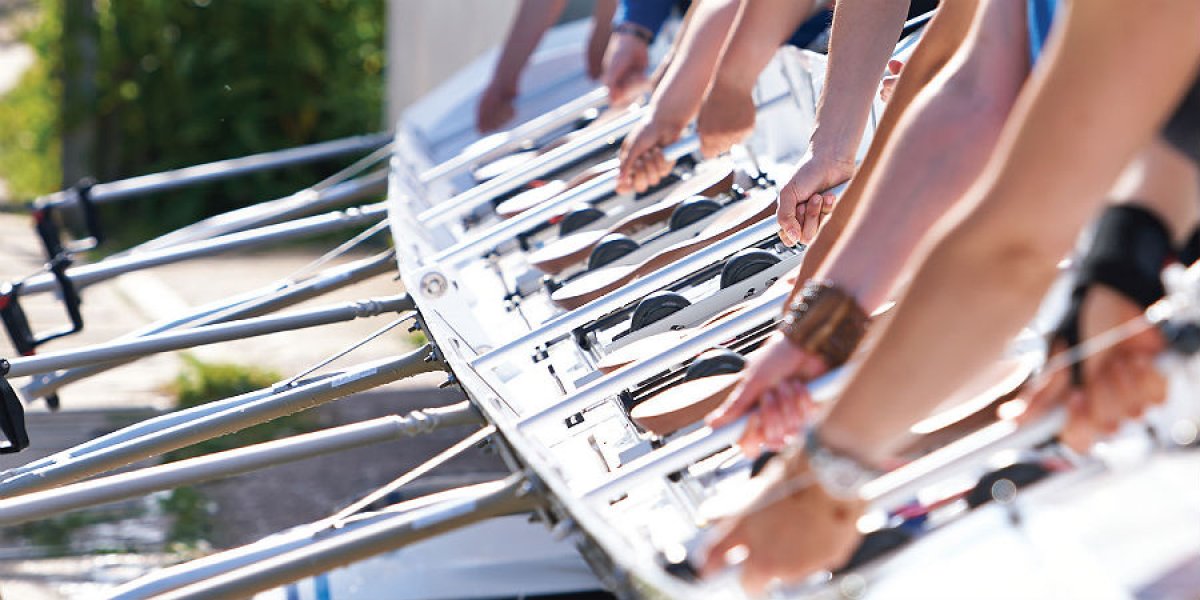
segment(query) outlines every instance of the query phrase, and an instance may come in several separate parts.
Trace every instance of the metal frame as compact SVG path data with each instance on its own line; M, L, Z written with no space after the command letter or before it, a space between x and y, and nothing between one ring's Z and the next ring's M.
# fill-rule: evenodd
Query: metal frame
M323 404L332 400L418 374L442 370L443 366L432 352L432 347L428 345L407 354L371 362L335 375L317 378L307 383L297 382L274 387L270 390L232 398L220 404L219 410L209 412L195 411L182 420L176 415L173 424L164 427L154 426L152 431L121 439L121 435L114 435L81 456L55 462L33 469L21 470L0 482L0 496L11 496L46 489L75 481L148 458Z
M481 418L467 401L446 407L420 410L406 416L388 416L175 462L136 470L39 492L31 493L0 501L0 526L8 526L52 516L60 513L136 497L162 490L240 474L276 465L349 449L429 433L448 427L481 423Z
M371 277L393 270L394 251L389 250L372 257L319 273L308 280L246 294L231 300L219 301L177 318L150 325L117 339L131 339L164 332L184 326L194 327L248 318L270 313L362 281ZM71 369L57 373L36 375L21 390L27 399L54 393L61 387L126 363L128 361L114 361Z
M263 244L279 242L335 231L356 226L373 224L384 218L387 210L386 203L377 203L356 208L347 209L221 236L210 239L180 244L157 250L111 258L92 264L67 269L67 275L78 288L136 270L253 247ZM44 274L29 278L24 282L23 293L50 292L58 287L52 274Z
M151 334L127 340L12 359L4 376L18 377L50 372L62 369L136 358L158 353L221 342L252 337L375 316L386 313L411 311L416 307L412 299L407 293L395 296L363 300L321 308L194 327L183 331Z
M90 202L102 204L153 193L168 191L200 183L226 179L248 173L281 168L376 149L389 143L392 137L390 132L356 136L309 145L229 159L109 182L92 185L89 190ZM38 198L34 203L34 208L61 207L75 204L79 199L65 191Z
M623 114L590 130L584 135L529 161L520 167L467 190L428 209L418 215L417 219L428 227L444 224L483 206L499 195L514 191L526 183L578 160L630 131L645 110L641 107L631 107Z
M482 140L458 155L428 169L422 172L418 177L420 183L425 185L463 173L474 165L496 159L508 153L518 150L523 146L549 133L566 126L585 112L598 108L606 104L608 99L608 92L606 88L600 87L552 111L545 113L510 130ZM491 143L483 143L489 139Z

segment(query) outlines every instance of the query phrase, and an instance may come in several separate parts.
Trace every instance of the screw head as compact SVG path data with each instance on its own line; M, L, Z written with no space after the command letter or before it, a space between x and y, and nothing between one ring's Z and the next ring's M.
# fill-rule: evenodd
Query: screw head
M426 273L421 279L420 286L423 294L431 298L438 298L445 294L449 286L448 281L445 276L438 272Z

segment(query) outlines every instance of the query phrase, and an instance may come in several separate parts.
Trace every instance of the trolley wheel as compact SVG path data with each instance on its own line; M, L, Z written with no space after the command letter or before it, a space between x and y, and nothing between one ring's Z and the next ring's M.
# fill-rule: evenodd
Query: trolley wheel
M835 573L842 573L854 570L905 545L913 539L912 533L898 527L891 527L875 530L865 535L852 555L845 565L838 569Z
M992 501L998 493L1010 493L1039 481L1050 474L1050 470L1042 464L1027 462L1017 462L984 475L970 492L965 497L968 506L973 509ZM1003 488L1008 488L1006 492Z
M559 234L564 237L570 234L580 230L603 217L605 213L597 208L589 206L572 210L564 215L559 223Z
M625 235L615 233L607 235L599 241L590 253L587 265L589 270L596 269L612 263L638 249L638 243Z
M727 260L722 269L720 279L720 287L724 289L740 282L779 263L782 259L777 255L769 251L757 248L749 248L738 252Z
M643 298L634 309L631 321L631 331L636 331L664 318L690 305L689 301L678 293L666 291L660 291Z
M695 223L720 210L722 206L717 202L707 197L696 195L680 203L671 214L668 224L670 230L676 231Z
M684 375L684 382L705 377L741 372L745 365L745 358L737 352L722 348L717 348L705 352L698 356L688 367Z

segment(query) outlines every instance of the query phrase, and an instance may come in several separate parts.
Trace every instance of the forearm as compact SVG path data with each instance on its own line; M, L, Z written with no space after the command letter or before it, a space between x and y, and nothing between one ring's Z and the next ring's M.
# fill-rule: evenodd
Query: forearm
M889 455L905 437L907 430L970 377L998 357L1009 340L1033 315L1042 295L1055 276L1055 262L1068 251L1078 231L1095 212L1122 167L1151 140L1195 73L1200 44L1190 30L1200 17L1200 6L1193 3L1155 2L1134 13L1115 0L1091 0L1073 3L1043 59L1048 64L1039 69L1018 103L986 175L968 197L970 211L949 217L928 241L909 288L888 328L871 334L880 336L827 416L821 432L829 442L873 461ZM1096 64L1106 65L1104 77L1095 77Z
M923 237L977 179L990 156L1028 71L1028 61L1021 46L1023 11L1007 0L991 0L978 12L977 23L988 22L987 27L976 26L955 58L917 97L885 152L889 155L867 186L859 210L816 278L830 279L853 294L864 307L873 308L889 300L901 271Z
M814 277L858 210L861 197L871 181L898 124L920 91L930 82L952 57L968 33L975 8L974 1L947 2L933 18L921 41L913 53L877 126L866 156L838 202L838 206L813 243L807 250L798 281L798 285ZM833 26L837 27L838 12ZM831 47L831 61L835 49Z
M732 89L748 91L752 89L759 75L780 47L812 11L813 4L812 0L752 0L742 3L732 34L726 42L715 79Z
M857 148L865 130L866 122L880 78L906 16L908 0L841 0L835 7L824 87L816 110L814 131L810 144L812 154L822 159L853 164Z
M607 31L611 31L612 22L617 8L618 0L596 0L593 7L592 21L594 30L598 31L602 30Z
M654 117L664 119L681 128L698 113L703 96L711 80L721 53L722 45L732 26L740 4L739 0L699 0L689 13L687 26L671 54L682 56L687 60L673 61L653 93L651 103L654 108Z
M521 72L547 29L555 23L565 7L567 0L523 0L521 4L500 55L492 80L494 85L500 85L512 91L516 90Z

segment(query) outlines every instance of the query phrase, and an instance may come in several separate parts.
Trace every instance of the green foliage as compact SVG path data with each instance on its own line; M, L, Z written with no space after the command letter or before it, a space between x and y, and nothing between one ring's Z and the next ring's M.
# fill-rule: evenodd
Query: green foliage
M381 126L384 48L384 0L98 0L99 40L97 177L108 180L378 130ZM333 171L336 164L252 176L110 206L108 222L131 227L137 235L168 230L237 206L287 194ZM15 126L17 138L34 129L35 139L55 139L56 129L45 124L5 121L0 111L0 132ZM22 87L36 88L40 102L55 97L51 80L31 75ZM58 46L37 46L46 73L60 62ZM60 0L41 0L47 14L38 28L53 32L53 8ZM25 194L52 190L45 175L20 189ZM0 176L14 178L19 165L0 165ZM56 153L51 145L34 146L46 157Z
M61 33L61 24L57 2L44 2L42 13L31 28L23 36L24 41L32 47L38 59L24 74L16 87L0 99L0 176L6 180L11 195L16 198L26 198L57 189L61 180L59 161L60 143L59 111L60 87L54 73L58 67L58 40Z
M209 538L213 530L209 503L195 487L185 486L173 490L159 502L164 512L173 516L170 530L167 538L177 551L193 547Z

